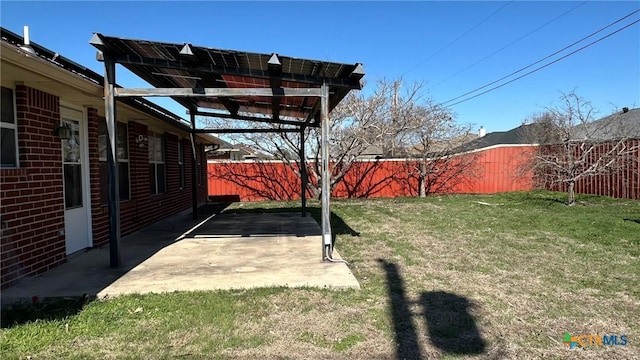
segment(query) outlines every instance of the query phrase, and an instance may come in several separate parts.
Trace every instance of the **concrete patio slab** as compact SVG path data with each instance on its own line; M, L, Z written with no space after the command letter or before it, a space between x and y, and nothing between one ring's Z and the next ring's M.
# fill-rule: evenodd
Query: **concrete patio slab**
M122 267L115 269L109 268L109 248L92 249L73 256L63 265L40 276L25 279L13 287L3 290L1 296L3 305L22 299L89 295L100 298L132 293L159 293L163 292L232 289L278 286L290 287L359 288L359 284L345 263L322 262L322 244L320 228L312 217L301 217L299 213L224 213L213 214L200 223L190 219L190 214L177 215L121 239ZM339 254L334 250L334 259L340 259Z

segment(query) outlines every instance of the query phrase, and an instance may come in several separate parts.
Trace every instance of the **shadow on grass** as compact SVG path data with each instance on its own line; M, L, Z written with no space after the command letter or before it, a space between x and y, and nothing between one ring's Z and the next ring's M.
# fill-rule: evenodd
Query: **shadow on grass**
M61 320L77 314L89 303L95 299L95 296L87 296L55 298L47 298L40 301L34 297L30 303L24 301L3 306L0 315L0 324L1 328L9 328L31 322L38 321Z
M446 354L457 355L476 355L486 352L486 344L479 331L475 319L470 312L472 308L471 302L464 297L449 292L422 292L418 303L428 330L428 338L434 346ZM383 259L378 259L386 275L388 293L396 343L396 359L423 359L414 322L410 306L414 304L407 297L404 282L399 272L397 264L391 263Z
M623 221L628 222L634 222L638 224L640 224L640 218L636 219L626 218L624 219L623 220Z
M485 351L486 345L478 330L475 319L470 313L472 305L466 298L450 293L438 291L439 292L425 292L421 294L420 300L420 304L422 308L429 334L429 338L433 345L447 353L452 354L467 355L480 354Z
M385 272L387 283L387 287L391 308L391 313L396 344L396 358L400 360L403 359L422 359L416 328L413 322L413 318L405 291L404 282L398 270L398 266L383 259L377 259Z

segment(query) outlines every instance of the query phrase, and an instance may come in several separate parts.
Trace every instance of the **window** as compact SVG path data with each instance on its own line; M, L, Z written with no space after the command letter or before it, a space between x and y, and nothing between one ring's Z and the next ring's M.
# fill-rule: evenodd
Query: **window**
M1 87L1 108L0 131L0 167L16 168L18 165L17 128L17 123L15 114L14 93L12 89L4 87Z
M164 164L165 156L163 135L149 130L148 142L149 148L150 187L150 193L153 195L167 192L166 191L165 162Z
M185 176L184 155L184 139L180 139L178 143L178 162L179 168L180 184L180 188L181 190L185 188Z
M128 141L127 125L124 123L117 122L117 144L119 191L119 196L121 201L130 200L129 166ZM107 156L109 140L105 118L100 118L98 122L98 139L99 153L101 194L101 203L105 205L108 201L108 169Z

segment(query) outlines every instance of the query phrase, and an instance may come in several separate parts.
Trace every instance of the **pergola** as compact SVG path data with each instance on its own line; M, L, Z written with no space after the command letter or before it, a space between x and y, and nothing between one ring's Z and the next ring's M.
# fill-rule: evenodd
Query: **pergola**
M277 54L263 54L194 46L188 43L178 44L119 38L94 33L89 43L98 49L97 59L105 63L105 114L109 138L108 165L109 173L110 263L112 267L120 266L120 231L116 139L116 98L139 97L169 97L185 107L190 116L192 153L192 191L193 219L198 218L197 199L195 136L199 133L279 132L296 132L300 134L301 188L302 214L305 215L307 178L304 153L305 129L311 127L321 128L322 250L323 260L332 261L333 245L330 222L330 179L328 142L330 125L329 113L353 89L361 89L364 72L361 63L346 64L288 57ZM203 129L196 126L196 116L207 116L225 119L278 124L273 129L245 128ZM121 88L116 86L116 64L120 64L153 86L153 88Z

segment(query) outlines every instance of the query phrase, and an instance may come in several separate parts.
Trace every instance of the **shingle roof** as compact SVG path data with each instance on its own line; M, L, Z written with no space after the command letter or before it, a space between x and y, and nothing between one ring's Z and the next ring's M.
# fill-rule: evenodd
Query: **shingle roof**
M104 83L104 77L90 69L79 64L43 46L31 41L30 45L33 49L38 57L47 61L53 65L58 66L91 82L102 87ZM155 118L159 119L174 126L189 132L191 128L187 125L185 120L168 110L144 98L121 98L120 101ZM10 31L10 30L0 27L1 40L20 48L24 41L23 37ZM218 139L209 135L209 140Z
M640 108L630 109L625 108L621 111L612 114L590 123L586 126L576 126L572 132L572 136L575 140L589 138L592 140L609 140L625 138L640 138Z
M525 124L516 128L502 132L494 132L488 133L484 136L477 138L462 145L453 150L453 153L459 153L471 151L497 145L510 144L528 144L535 143L532 139L533 127L537 126L537 124Z

